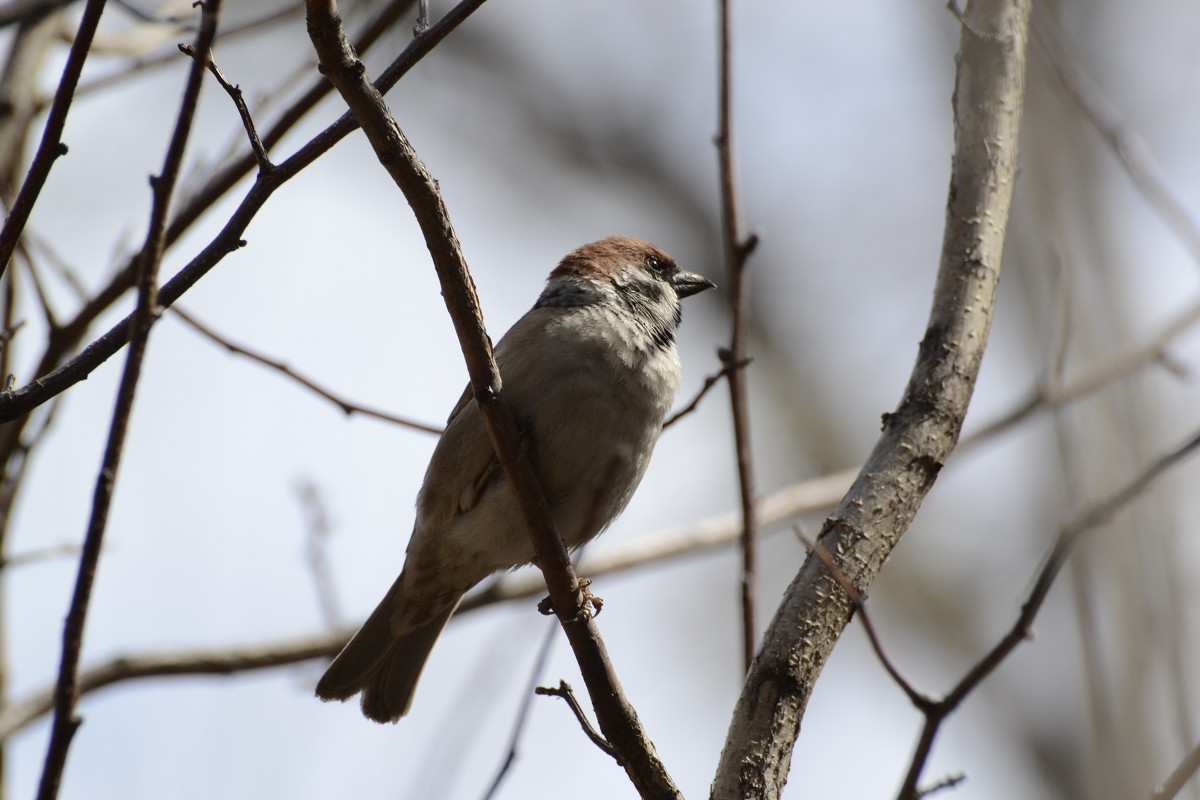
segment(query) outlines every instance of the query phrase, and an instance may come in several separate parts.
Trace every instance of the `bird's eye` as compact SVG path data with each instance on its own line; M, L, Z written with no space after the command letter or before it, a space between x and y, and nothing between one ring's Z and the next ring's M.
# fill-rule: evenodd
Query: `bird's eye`
M656 274L660 275L665 275L668 270L666 265L663 260L654 255L650 255L645 258L645 264L647 268Z

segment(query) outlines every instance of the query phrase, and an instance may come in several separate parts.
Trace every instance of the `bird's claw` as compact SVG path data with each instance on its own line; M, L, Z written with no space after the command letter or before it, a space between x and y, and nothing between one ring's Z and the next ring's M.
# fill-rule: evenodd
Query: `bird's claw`
M603 608L604 600L592 594L588 588L592 583L591 579L584 578L577 581L576 590L581 593L582 597L581 609L585 617L593 617L598 615ZM540 601L537 606L539 613L549 616L555 614L552 598L548 596Z

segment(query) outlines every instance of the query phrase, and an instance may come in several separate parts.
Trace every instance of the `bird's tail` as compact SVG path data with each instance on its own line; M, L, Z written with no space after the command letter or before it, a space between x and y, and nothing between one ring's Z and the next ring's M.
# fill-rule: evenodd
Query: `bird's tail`
M457 598L443 612L398 637L392 630L392 621L397 605L393 596L398 588L398 580L393 589L329 666L317 685L315 694L323 700L346 700L362 691L362 708L365 716L378 722L395 722L408 712L419 677L434 644L458 604Z

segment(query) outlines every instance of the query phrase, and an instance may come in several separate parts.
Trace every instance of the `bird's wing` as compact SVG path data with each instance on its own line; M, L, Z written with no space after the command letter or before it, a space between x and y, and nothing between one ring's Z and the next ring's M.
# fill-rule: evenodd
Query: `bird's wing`
M494 451L469 385L450 416L447 426L432 455L418 501L420 519L423 527L441 531L451 524L455 517L473 508L488 485L500 475Z
M432 456L419 501L421 523L436 530L451 523L455 515L464 513L475 507L485 492L503 478L489 437L471 388L468 384L450 415L447 426ZM515 323L495 347L495 356L502 374L505 397L520 425L529 393L545 389L535 376L542 367L535 359L513 357L529 347L531 338L544 334L545 315L535 308Z
M447 424L449 424L463 411L466 406L473 398L473 391L472 386L468 383L458 401L450 413L447 419Z

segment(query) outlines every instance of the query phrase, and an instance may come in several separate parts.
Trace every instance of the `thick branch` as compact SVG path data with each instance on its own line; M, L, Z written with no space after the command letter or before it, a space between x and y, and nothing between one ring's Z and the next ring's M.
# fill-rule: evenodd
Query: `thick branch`
M827 521L818 540L861 591L865 591L911 521L958 438L980 364L990 324L1014 182L1024 82L1029 0L973 0L961 36L954 106L956 140L941 261L928 327L908 386L896 412L885 417L884 432L848 494ZM784 785L805 706L820 671L850 616L851 604L818 556L810 556L788 589L743 687L713 785L713 798L776 798Z
M492 355L474 286L437 186L392 117L378 89L365 77L365 69L346 40L333 0L307 0L308 28L320 61L321 69L343 96L385 168L404 193L425 236L467 365L473 391L501 466L530 527L534 546L556 613L572 645L593 702L602 731L619 753L628 775L644 797L676 797L680 796L625 698L593 621L587 612L582 591L531 464L520 457L519 436L511 413L501 397L501 378Z

